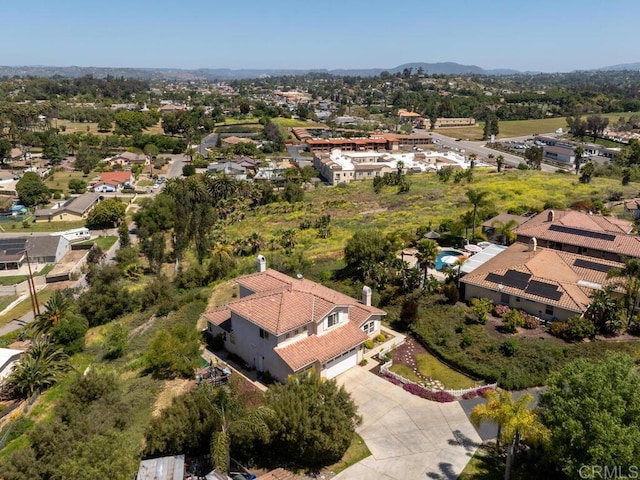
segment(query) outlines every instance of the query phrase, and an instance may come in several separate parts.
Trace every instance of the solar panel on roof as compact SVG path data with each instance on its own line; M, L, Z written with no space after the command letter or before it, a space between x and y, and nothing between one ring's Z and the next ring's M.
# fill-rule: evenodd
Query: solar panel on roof
M488 281L505 285L510 287L517 288L522 290L526 288L528 282L532 275L514 270L507 270L504 275L501 275L493 273L490 273L484 278Z
M559 300L562 296L562 291L559 291L556 285L534 280L532 280L528 285L525 290L525 292L534 295L554 300Z
M514 270L507 270L503 276L503 283L506 285L511 286L515 288L524 289L532 275Z
M599 232L595 232L561 225L554 224L549 227L549 230L559 232L590 238L608 241L615 241L616 235Z
M576 259L573 265L576 267L583 268L604 273L608 273L613 267L609 265L604 264L583 259Z
M3 239L0 239L0 251L8 255L12 255L20 253L24 251L26 247L27 240L24 238L7 238Z

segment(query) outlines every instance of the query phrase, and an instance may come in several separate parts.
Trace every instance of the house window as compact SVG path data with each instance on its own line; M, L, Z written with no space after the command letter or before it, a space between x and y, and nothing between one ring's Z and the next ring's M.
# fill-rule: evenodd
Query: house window
M368 334L372 334L375 330L375 321L371 321L369 322L364 324L362 328L363 331Z
M260 338L262 338L266 340L269 339L269 332L261 328L259 330L259 334Z
M331 327L339 323L338 313L337 312L330 314L328 317L328 327Z
M510 301L510 297L508 294L502 293L501 296L500 302L503 304L509 305Z
M550 316L554 315L554 307L549 305L547 305L545 309L545 314Z

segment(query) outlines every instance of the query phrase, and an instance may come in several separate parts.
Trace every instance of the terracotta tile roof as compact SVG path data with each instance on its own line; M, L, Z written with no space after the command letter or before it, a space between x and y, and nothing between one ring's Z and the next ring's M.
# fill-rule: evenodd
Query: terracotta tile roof
M481 226L487 228L493 228L494 224L498 222L505 224L512 220L514 220L519 226L531 218L523 216L505 213L500 213L500 214L482 223Z
M319 336L315 335L311 335L303 339L282 347L276 347L274 350L287 365L294 371L299 370L317 361L324 363L361 344L367 340L368 336L353 322L348 322L341 326L335 327L326 333Z
M235 279L238 284L254 293L229 303L226 307L271 333L278 335L302 326L312 321L317 322L327 315L331 310L338 306L349 307L349 318L359 326L372 315L383 315L387 313L375 307L363 305L355 299L335 291L320 284L304 279L295 279L271 269L266 271L245 276Z
M215 325L223 327L223 328L226 326L230 328L225 328L228 332L230 329L231 311L226 305L215 310L203 313L203 316L205 319Z
M538 247L536 251L530 251L527 244L516 243L460 280L465 284L475 285L544 304L557 306L572 311L583 312L590 303L590 296L593 290L610 283L615 285L616 279L607 279L607 270L624 267L621 263L576 254ZM556 288L558 298L551 298L533 294L527 288L533 282L542 282ZM509 271L520 272L530 276L522 286L510 285L508 281L503 283L500 279Z
M282 468L278 468L267 473L256 478L255 480L294 480L297 478L296 475Z
M122 171L116 171L114 172L105 172L101 173L100 180L101 182L106 183L112 185L116 185L124 183L131 181L132 176L132 172Z
M640 257L640 238L636 236L627 234L632 230L632 223L625 220L597 215L591 215L575 211L553 211L554 220L548 221L551 210L547 210L527 221L515 230L519 238L534 238L578 246L584 246L587 241L590 249L605 251L632 257Z

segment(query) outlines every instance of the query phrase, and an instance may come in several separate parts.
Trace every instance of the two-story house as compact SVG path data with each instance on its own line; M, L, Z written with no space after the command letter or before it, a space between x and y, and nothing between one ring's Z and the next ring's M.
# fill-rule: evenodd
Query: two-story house
M258 272L235 279L239 286L239 298L222 307L205 313L209 333L214 336L221 335L226 349L242 358L251 366L261 372L266 372L283 383L290 375L312 370L325 378L332 378L354 366L362 359L363 342L379 333L381 320L385 312L371 305L371 289L363 287L363 298L361 302L322 285L303 278L293 278L271 269L267 269L264 257L260 255L258 259Z

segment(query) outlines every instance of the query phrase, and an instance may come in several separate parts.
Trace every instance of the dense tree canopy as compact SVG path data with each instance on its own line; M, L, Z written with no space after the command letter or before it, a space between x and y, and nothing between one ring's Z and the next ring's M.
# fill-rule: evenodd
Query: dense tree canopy
M611 355L599 362L578 360L569 364L549 378L547 391L541 395L542 420L551 431L551 437L548 453L550 459L570 478L580 479L580 469L582 465L619 466L627 473L631 466L640 465L640 445L637 440L640 436L640 377L633 359L625 355Z
M22 204L28 207L48 203L50 196L50 192L38 174L34 172L26 172L16 185L16 189L19 198Z
M357 408L344 387L337 385L335 381L321 379L315 375L307 375L299 378L293 378L285 385L276 385L270 388L266 395L265 404L275 412L276 424L271 433L272 438L269 444L269 452L283 464L313 469L332 464L340 460L353 439L356 426L361 420L357 413Z
M93 208L87 217L87 227L91 229L112 228L118 227L125 219L126 206L123 202L116 198L107 198Z

